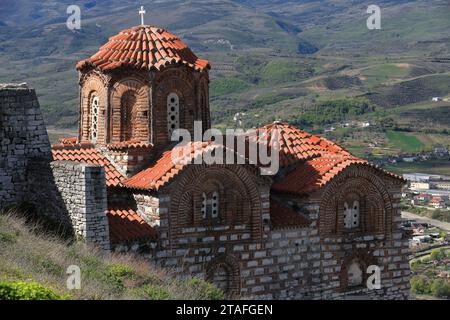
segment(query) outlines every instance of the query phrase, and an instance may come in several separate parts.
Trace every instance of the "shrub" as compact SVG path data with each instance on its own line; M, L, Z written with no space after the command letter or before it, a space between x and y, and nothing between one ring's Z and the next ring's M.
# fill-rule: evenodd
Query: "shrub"
M148 299L153 300L165 300L174 299L174 298L169 292L167 289L161 286L154 285L150 285L146 287L145 286L144 291Z
M201 299L212 300L220 300L224 299L224 293L219 289L212 284L197 278L193 278L189 280L188 279L187 284L188 286L192 287L195 292L197 292Z
M446 280L440 279L436 279L432 282L431 287L431 292L434 296L439 297L450 297L450 282L449 284Z
M432 250L430 257L431 257L431 260L438 260L438 261L442 260L446 258L447 254L446 250L443 248L438 248L440 249L436 249Z
M124 285L123 281L128 278L129 279L130 279L136 276L136 274L134 270L130 267L126 265L120 264L113 264L107 267L106 278L108 283L109 283L115 288L120 291L124 289Z
M427 277L423 276L415 276L410 280L411 285L411 289L413 293L420 294L429 294L431 293L431 289L430 285L431 285L430 281Z
M0 284L0 300L61 300L71 298L67 295L62 296L56 293L51 289L44 286L36 282L12 281L2 281Z
M0 245L1 243L6 244L12 244L16 242L17 241L17 237L15 234L3 232L0 232Z

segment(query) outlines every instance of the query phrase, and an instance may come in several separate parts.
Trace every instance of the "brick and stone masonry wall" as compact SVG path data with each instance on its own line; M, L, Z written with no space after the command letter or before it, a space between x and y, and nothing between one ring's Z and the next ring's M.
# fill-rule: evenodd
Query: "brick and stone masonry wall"
M217 266L225 266L228 274L227 284L239 297L267 299L346 299L360 297L367 299L408 299L410 272L408 260L408 240L402 236L400 210L401 187L397 184L389 184L386 179L385 190L390 197L390 208L386 213L387 224L384 230L378 231L371 229L363 232L358 236L350 236L345 233L334 235L320 232L321 200L321 196L306 199L290 199L302 204L302 208L306 210L311 223L308 227L265 228L261 238L254 239L250 233L241 233L248 228L240 225L221 225L199 228L179 228L183 236L171 239L170 229L178 228L167 219L169 204L174 200L168 195L160 196L160 250L156 254L156 260L162 265L182 275L186 273L214 281L214 271ZM346 266L355 259L361 266L363 280L361 285L354 287L347 286ZM365 285L368 276L367 269L371 264L380 267L381 289L370 289ZM269 208L269 191L261 188L259 197L263 208ZM266 227L264 211L260 218ZM354 174L364 174L357 170L353 170Z
M30 89L26 85L8 84L0 84L0 210L12 205L28 202L34 204L39 214L45 215L62 224L73 226L74 233L85 238L87 243L95 243L109 251L109 234L107 218L105 214L107 200L104 168L99 166L67 162L52 162L50 145L45 126L34 89Z

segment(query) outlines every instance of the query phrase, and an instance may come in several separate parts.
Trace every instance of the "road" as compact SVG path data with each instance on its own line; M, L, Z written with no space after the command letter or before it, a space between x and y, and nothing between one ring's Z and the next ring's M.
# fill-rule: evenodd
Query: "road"
M402 211L401 215L403 219L414 220L418 222L428 223L443 230L450 232L450 223L437 220L426 217L412 213L404 211Z

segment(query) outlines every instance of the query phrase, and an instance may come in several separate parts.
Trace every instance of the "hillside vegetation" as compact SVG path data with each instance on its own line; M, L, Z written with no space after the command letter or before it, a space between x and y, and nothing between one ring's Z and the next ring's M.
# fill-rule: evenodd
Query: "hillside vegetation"
M18 216L7 214L0 214L0 300L5 299L163 299L223 299L223 293L211 284L195 278L187 279L177 279L166 272L150 265L148 260L134 256L121 254L107 255L102 253L79 242L70 243L55 236L51 236L36 223L31 226ZM66 283L69 276L65 273L70 265L79 266L81 271L81 290L68 290Z
M373 154L378 155L431 149L436 145L450 146L450 106L448 101L432 102L433 97L450 98L450 27L448 0L384 0L379 3L382 14L381 30L369 30L366 25L367 7L374 3L369 0L258 1L254 0L191 0L188 5L182 0L161 1L141 0L147 10L146 23L161 26L182 38L198 56L211 60L210 102L212 125L219 128L235 127L234 115L240 112L244 128L257 127L278 120L295 124L312 133L324 134L324 125L338 128L328 136L361 155ZM47 124L60 129L76 128L78 123L78 77L74 67L76 62L95 53L108 38L121 30L139 23L138 7L134 1L115 0L103 1L79 0L78 4L82 11L82 28L71 32L65 25L67 4L60 1L17 0L1 0L0 6L0 82L27 82L36 89ZM362 113L345 112L337 101L347 101L350 107L362 100L367 101L371 106ZM339 121L370 121L370 128L341 128ZM389 132L408 130L407 136ZM156 5L158 14L152 14Z

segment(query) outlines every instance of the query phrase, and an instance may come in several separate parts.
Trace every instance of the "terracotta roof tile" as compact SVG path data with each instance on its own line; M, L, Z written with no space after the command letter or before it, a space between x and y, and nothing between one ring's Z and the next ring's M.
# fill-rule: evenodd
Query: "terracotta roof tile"
M278 123L274 123L252 131L249 133L253 135L246 140L264 144L270 147L274 145L274 143L278 144L280 165L282 167L287 167L298 162L299 161L309 159L327 153L334 153L347 156L350 156L350 153L340 146L324 138L307 133L289 124ZM271 137L276 135L276 140Z
M191 163L194 158L205 151L211 144L211 142L193 142L186 146L191 151L185 155L181 157L175 163L171 158L179 153L182 149L178 147L173 148L163 152L159 159L154 164L138 173L132 177L122 182L125 187L140 189L153 189L157 190L162 186L168 182L182 170L187 164Z
M307 133L291 125L276 123L245 133L246 141L269 147L275 144L279 147L280 168L288 170L292 167L296 168L280 181L276 182L273 186L276 190L296 193L301 193L313 191L322 186L351 164L363 164L372 166L365 160L356 157L352 155L342 147L324 138ZM154 164L138 173L134 176L123 181L123 186L131 188L157 190L162 186L169 182L194 159L211 148L222 147L211 142L195 142L188 145L190 152L176 163L172 162L172 154L180 152L178 148L166 150ZM248 162L261 167L260 163L251 163L248 158ZM400 177L387 173L400 179ZM277 139L272 139L273 135Z
M142 142L138 140L131 140L129 141L124 141L116 143L111 143L107 145L108 149L114 149L118 150L121 149L140 148L151 148L152 146L153 145L147 142Z
M109 224L110 239L112 243L116 243L132 241L153 239L157 237L157 230L152 227L131 208L123 207L125 208L115 208L109 209L106 213L108 218Z
M283 227L300 226L305 227L309 226L311 222L306 216L301 213L296 211L290 207L286 205L281 203L277 200L271 197L270 202L270 210L271 222L274 227Z
M148 70L155 69L160 70L166 65L182 63L199 71L210 68L209 61L198 58L181 39L161 28L153 26L137 26L130 29L123 30L117 35L110 38L108 42L101 47L98 52L86 60L80 61L77 65L77 69L80 70L87 66L92 66L101 70L110 70L124 66Z
M62 144L58 145L52 145L52 153L54 161L62 161L67 160L79 162L99 165L103 165L105 168L106 183L108 187L112 186L116 186L120 184L125 178L109 160L97 149L93 145L87 144L79 144L65 145Z
M367 160L361 159L351 155L344 155L332 153L326 153L316 157L305 161L299 165L284 177L272 185L273 190L295 194L306 194L318 190L349 166L354 165L361 165L376 168L384 173L403 181L401 177L383 170L368 162Z

